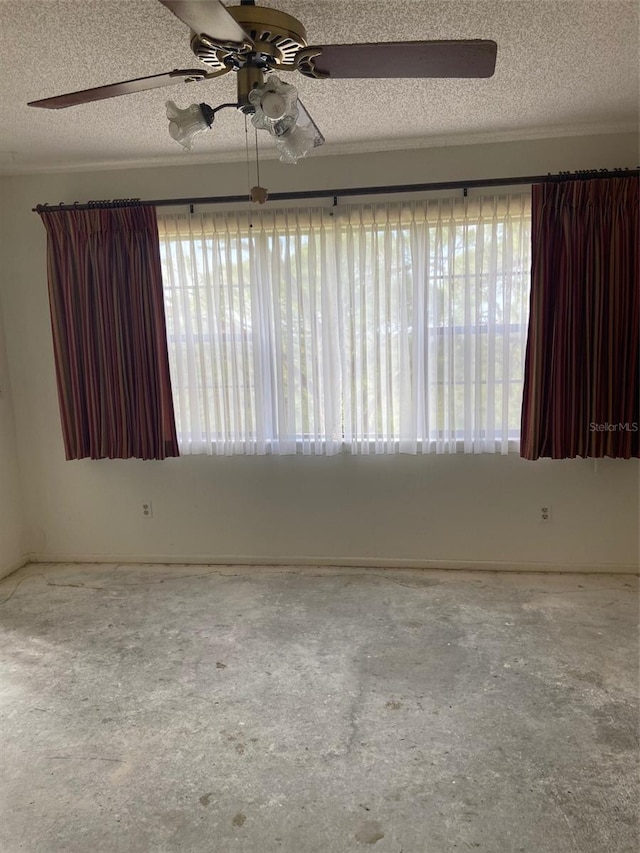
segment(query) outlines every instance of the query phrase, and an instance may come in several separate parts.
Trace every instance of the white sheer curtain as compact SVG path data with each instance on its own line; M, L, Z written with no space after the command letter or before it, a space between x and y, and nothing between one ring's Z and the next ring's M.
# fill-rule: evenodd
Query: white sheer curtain
M182 453L352 453L501 452L517 447L529 292L530 211L528 194L316 209L159 216L172 382Z
M336 291L329 279L333 265L328 256L332 248L326 232L334 228L322 211L305 210L251 215L247 213L161 217L159 223L165 287L165 303L177 425L182 453L333 453L342 448L336 325Z

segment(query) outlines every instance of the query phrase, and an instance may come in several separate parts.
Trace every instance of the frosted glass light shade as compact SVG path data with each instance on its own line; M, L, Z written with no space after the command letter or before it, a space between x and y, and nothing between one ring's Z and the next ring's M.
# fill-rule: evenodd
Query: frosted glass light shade
M280 153L280 161L291 164L296 164L299 159L306 156L312 149L325 143L324 137L300 100L297 101L298 116L296 125L280 136L276 137L275 144Z
M166 106L166 113L169 120L169 132L172 138L188 150L191 150L194 136L199 132L207 130L211 125L213 118L209 121L202 107L207 105L193 104L185 109L179 109L173 101L167 101Z
M314 146L314 136L308 129L296 125L280 136L276 137L275 144L280 153L279 159L283 162L293 164L297 163L298 160L306 156Z
M275 138L283 135L295 125L298 117L298 109L297 104L298 96L296 87L282 81L276 75L270 75L264 84L253 89L248 96L249 102L256 109L251 121L255 128L268 130Z

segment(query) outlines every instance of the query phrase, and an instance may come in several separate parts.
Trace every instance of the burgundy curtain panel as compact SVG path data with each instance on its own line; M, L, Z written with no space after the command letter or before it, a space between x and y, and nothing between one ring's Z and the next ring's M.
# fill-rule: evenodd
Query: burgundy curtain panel
M174 418L166 335L156 209L149 206L113 207L82 210L39 212L47 232L48 287L58 392L66 459L126 458L159 459L179 455Z
M521 432L521 456L528 459L590 457L632 458L640 455L640 420L639 391L640 331L639 182L636 177L579 180L533 186L532 197L532 261L531 306L525 368Z

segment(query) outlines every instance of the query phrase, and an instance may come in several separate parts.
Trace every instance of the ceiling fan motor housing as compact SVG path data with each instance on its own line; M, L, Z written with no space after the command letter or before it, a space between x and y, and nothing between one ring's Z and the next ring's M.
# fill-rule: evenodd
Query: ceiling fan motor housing
M267 69L288 68L294 71L296 54L308 44L306 30L300 21L288 14L275 9L246 4L246 5L225 7L227 11L251 39L251 44L235 45L219 41L207 34L194 34L191 43L191 48L198 59L209 66L215 71L224 72L241 68L249 64Z

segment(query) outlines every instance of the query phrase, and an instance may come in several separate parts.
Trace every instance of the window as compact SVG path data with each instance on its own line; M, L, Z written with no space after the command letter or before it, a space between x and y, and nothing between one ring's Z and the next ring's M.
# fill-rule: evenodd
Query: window
M159 223L174 400L181 453L352 453L501 452L517 447L529 297L530 206L528 193L490 197L275 211L162 216Z

